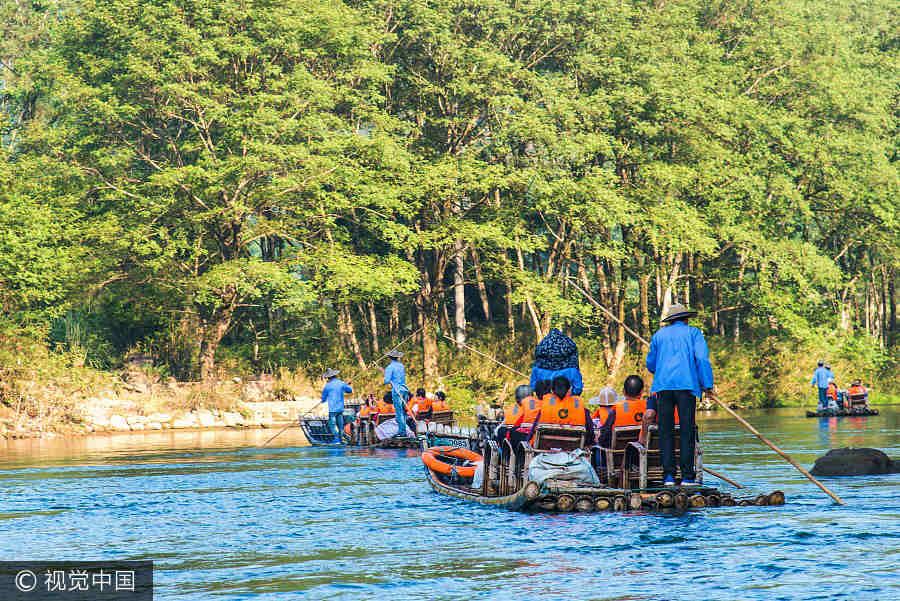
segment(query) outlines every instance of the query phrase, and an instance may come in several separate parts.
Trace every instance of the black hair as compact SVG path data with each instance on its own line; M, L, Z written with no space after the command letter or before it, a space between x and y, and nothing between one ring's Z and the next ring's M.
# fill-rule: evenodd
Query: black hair
M393 402L392 395L392 391L388 391L384 394L383 398L383 402L387 404L389 404Z
M644 383L641 377L637 375L629 375L624 382L624 393L627 398L637 398L642 392L644 387Z
M541 380L535 383L534 390L535 395L538 399L542 399L546 394L550 392L551 388L551 382L547 380Z
M419 397L425 397L426 393L425 389L423 388L418 388L416 391L416 395Z
M519 403L533 393L530 386L522 384L518 386L515 391L516 402Z
M438 391L435 393L435 397L442 401L444 401L446 398L445 393L442 391Z
M552 382L552 391L557 397L562 398L567 395L571 387L571 383L567 377L561 375L554 378Z

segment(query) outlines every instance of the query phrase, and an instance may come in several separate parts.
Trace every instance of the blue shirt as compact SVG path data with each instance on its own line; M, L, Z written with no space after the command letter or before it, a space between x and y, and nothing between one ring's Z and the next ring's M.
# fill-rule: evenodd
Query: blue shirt
M344 394L353 392L351 387L336 377L329 380L323 388L321 402L328 402L328 409L330 413L338 413L344 411Z
M534 366L531 373L530 381L530 385L533 391L537 382L546 380L551 381L558 376L565 376L570 382L572 386L572 395L577 396L583 392L583 384L582 375L579 369L574 367L566 368L559 370L550 370L541 368Z
M399 393L406 390L406 384L405 367L398 361L395 359L384 369L384 384L391 384L392 392Z
M811 383L814 384L819 388L828 388L828 379L833 376L829 370L827 370L823 367L817 367L813 374L812 378Z
M712 388L714 384L713 374L709 357L709 351L702 331L679 320L659 330L653 335L646 361L646 367L654 376L651 392L658 392L668 390L691 390L696 397L700 397L702 389Z

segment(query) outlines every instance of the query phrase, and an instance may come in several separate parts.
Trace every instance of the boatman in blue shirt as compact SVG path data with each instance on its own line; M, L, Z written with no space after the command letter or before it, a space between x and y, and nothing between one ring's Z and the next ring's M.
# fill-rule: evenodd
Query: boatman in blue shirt
M811 384L818 388L818 397L819 407L824 409L828 407L827 394L828 382L829 378L833 378L833 376L828 368L824 366L824 362L820 359L818 362L818 366L813 374Z
M322 391L321 402L328 404L329 418L329 426L335 436L335 443L341 444L341 438L344 427L343 419L344 405L344 393L353 393L353 390L348 384L337 378L339 371L335 369L329 369L321 376L327 381Z
M409 398L409 390L406 384L406 379L405 368L399 360L404 355L394 348L387 355L392 360L384 370L384 384L389 387L394 405L398 430L397 436L402 437L406 437L406 420L402 418L407 414L404 408L406 400Z
M651 393L657 393L658 425L665 486L675 486L674 435L674 415L677 408L680 425L680 462L682 486L695 486L695 414L697 398L701 396L701 392L712 393L714 382L707 344L701 330L687 324L688 319L697 313L677 303L672 305L661 321L666 325L653 335L646 361L646 367L654 376Z

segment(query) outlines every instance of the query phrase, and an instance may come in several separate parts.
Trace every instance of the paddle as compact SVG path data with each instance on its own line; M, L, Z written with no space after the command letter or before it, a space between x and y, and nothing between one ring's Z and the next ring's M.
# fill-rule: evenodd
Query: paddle
M293 422L289 422L286 426L260 446L260 447L264 447L267 445L278 436L291 427L297 425ZM317 402L307 410L301 417L301 419L313 411L318 404Z
M761 434L751 425L717 397L715 393L708 393L708 396L724 409L753 434L792 465L812 482L828 495L837 503L841 505L845 504L841 499L828 489L824 485L779 448ZM616 322L621 325L638 340L649 346L649 342L626 325L610 311L598 303L588 292L584 290L570 277L570 282L591 304L600 309Z

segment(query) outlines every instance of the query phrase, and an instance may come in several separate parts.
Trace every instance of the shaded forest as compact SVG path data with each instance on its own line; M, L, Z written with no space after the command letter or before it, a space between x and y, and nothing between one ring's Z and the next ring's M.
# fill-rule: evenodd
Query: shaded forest
M503 395L512 377L464 349L466 342L526 371L535 343L555 326L575 336L595 389L640 367L643 348L621 326L593 309L576 289L580 287L647 339L672 301L692 306L716 356L723 386L748 403L770 405L808 391L808 374L819 356L885 390L896 383L900 210L900 5L889 0L843 5L824 1L440 0L6 0L0 9L0 291L5 331L29 334L72 362L110 370L135 351L150 353L168 376L188 381L285 368L316 375L329 365L356 372L411 333L410 362L416 381L473 395Z

